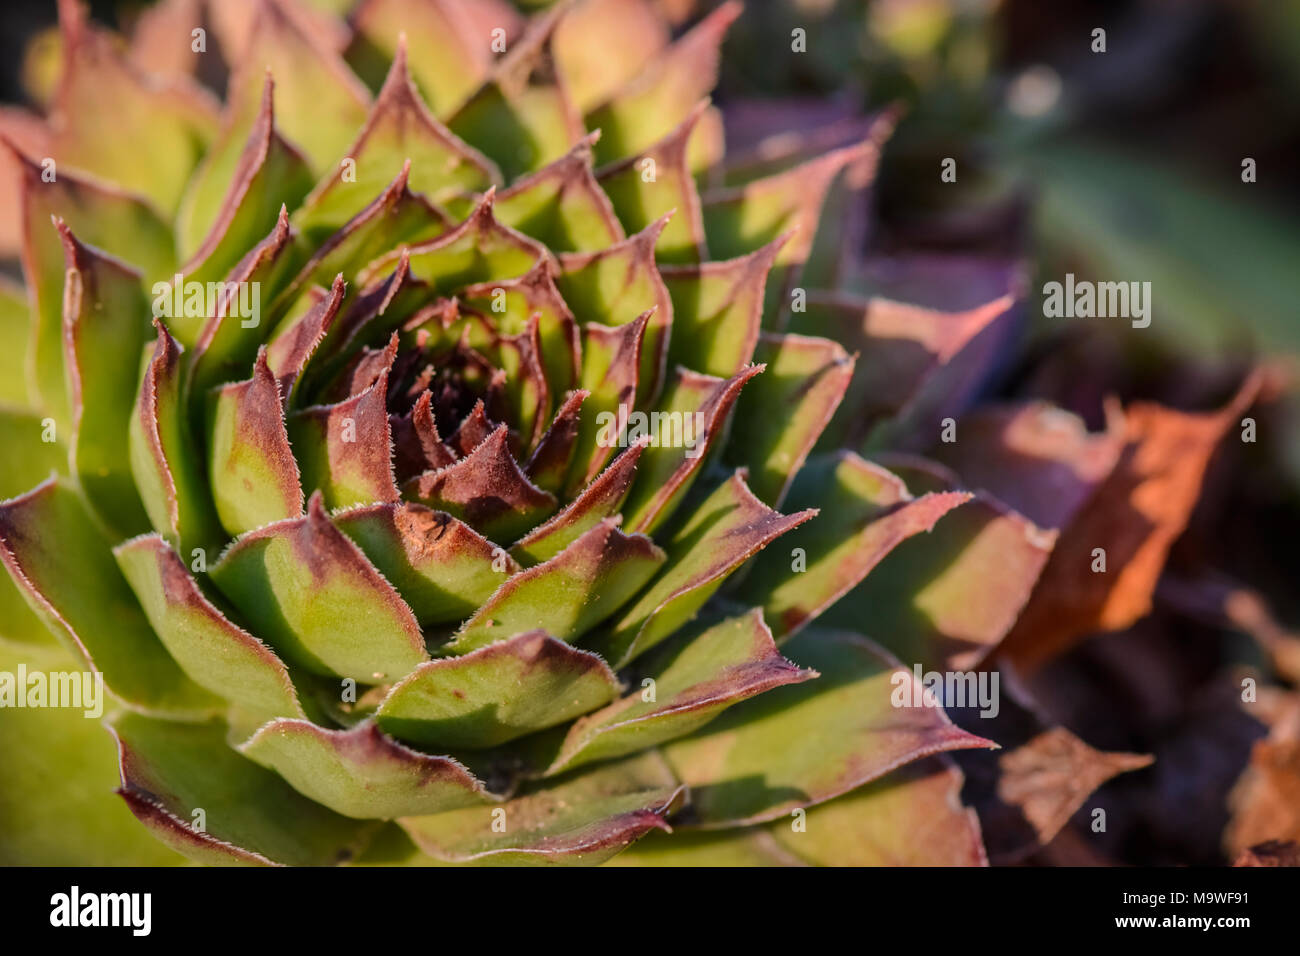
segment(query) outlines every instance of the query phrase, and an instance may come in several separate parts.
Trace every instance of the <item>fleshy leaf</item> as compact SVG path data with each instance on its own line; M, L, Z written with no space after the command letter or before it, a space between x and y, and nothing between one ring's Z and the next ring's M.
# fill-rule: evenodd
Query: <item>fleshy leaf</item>
M554 496L535 487L522 472L507 447L507 427L503 424L464 458L440 470L427 473L414 480L405 489L407 496L446 511L470 524L481 533L494 540L509 540L531 527L555 508L556 500Z
M533 785L499 807L474 808L400 820L411 839L429 855L449 862L478 862L495 865L518 864L592 865L604 861L647 832L669 829L665 819L674 813L684 798L684 792L660 757L653 752L609 764L588 772ZM505 831L493 826L495 810L504 811Z
M775 507L783 501L789 487L839 405L853 375L854 361L836 341L798 335L761 334L753 358L767 369L742 391L725 454L729 464L748 467L751 486L757 496Z
M391 436L386 403L389 376L385 370L376 382L356 396L336 404L306 408L294 414L288 422L290 440L306 486L321 490L327 508L334 509L374 502L393 502L399 498L391 457Z
M525 472L533 483L544 490L554 493L561 491L575 452L580 423L580 410L590 392L584 389L577 389L568 393L525 465Z
M133 590L154 631L170 654L197 685L246 709L257 723L273 717L304 715L285 664L258 639L229 621L205 596L174 550L159 535L147 535L127 541L113 550L119 567Z
M166 216L174 214L187 181L206 148L218 132L218 110L214 100L195 84L174 78L164 81L143 75L116 51L112 38L89 25L79 3L61 3L63 71L51 116L53 154L56 159L149 198Z
M748 366L726 380L689 371L679 366L661 405L661 418L648 418L652 444L643 457L641 471L624 507L629 529L650 534L663 523L680 503L696 478L709 451L721 440L730 411L745 383L764 371L763 366ZM638 430L629 428L625 440L631 441L639 437Z
M389 73L362 131L345 155L350 178L343 179L344 163L330 173L305 201L302 224L307 236L339 230L399 173L407 160L412 160L408 187L436 205L455 203L461 212L469 194L480 193L502 180L499 172L490 161L456 137L431 114L413 85L408 68L406 34L401 35ZM393 236L394 243L403 236Z
M142 320L148 309L139 274L126 264L80 242L61 219L55 222L63 241L67 266L63 307L65 366L73 429L70 464L85 494L98 513L117 530L131 535L148 527L134 483L127 443L123 441L131 418L131 401L147 330Z
M1055 536L983 493L944 516L929 534L916 536L900 544L861 583L829 609L826 622L840 626L861 622L868 613L879 642L907 661L965 667L998 644L1015 623L1052 552ZM943 492L916 500L952 494Z
M717 831L695 830L679 830L672 833L652 833L603 865L614 867L699 867L722 868L753 867L792 867L805 865L803 861L784 850L764 828L751 827Z
M214 392L210 412L209 480L221 525L231 534L240 534L271 522L302 514L303 496L298 467L289 444L279 386L267 363L265 348L258 353L251 380L224 385Z
M602 129L603 137L596 150L597 163L606 164L640 152L672 131L710 91L716 83L721 43L728 28L740 14L743 5L735 0L727 0L665 51L648 60L645 68L604 104L587 116L587 126Z
M657 395L662 384L673 316L671 298L655 262L655 246L667 220L662 217L634 236L594 253L572 253L560 255L561 272L556 278L556 284L579 324L623 325L636 319L649 310L653 310L642 348L637 393L637 405L645 405Z
M284 410L290 408L301 386L304 374L311 359L338 319L347 288L341 273L334 277L329 293L320 288L312 288L301 300L296 308L280 322L267 347L266 356L267 364L276 380Z
M668 359L671 366L680 365L705 374L726 377L734 375L752 359L762 321L766 282L774 260L788 237L782 236L767 245L745 256L724 262L708 262L695 266L664 268L662 274L673 303L674 324Z
M511 551L518 558L532 564L552 558L597 523L617 513L631 485L637 463L648 439L644 439L626 450L565 508L512 546Z
M428 658L414 613L364 555L327 517L318 493L311 496L306 516L277 522L243 536L234 543L211 570L211 579L257 629L257 633L292 663L319 674L351 677L366 684L395 679Z
M539 631L529 631L458 657L444 658L421 665L392 689L374 714L378 725L393 736L431 747L473 749L498 746L516 738L560 724L605 705L619 693L618 680L597 655L570 646Z
M53 478L29 492L0 504L0 557L32 610L59 638L66 648L103 676L108 689L129 706L172 716L190 716L213 711L220 702L187 678L151 630L130 589L113 562L109 546L96 529L96 523L74 491L61 481Z
M625 234L608 196L592 174L592 144L600 137L597 132L588 135L560 159L517 181L497 196L496 213L500 221L541 242L554 252L595 251L624 240Z
M118 742L121 788L117 791L135 816L165 844L197 862L220 865L324 865L345 862L356 855L372 827L340 816L299 794L278 775L255 764L226 745L224 725L218 722L200 724L163 721L130 714L118 718L109 726ZM195 811L203 810L204 829L193 828Z
M601 169L597 177L624 228L634 232L642 230L666 214L673 214L656 242L656 259L662 263L692 263L705 261L709 258L699 196L689 160L688 146L700 120L709 106L709 100L701 100L679 125L662 139L636 154Z
M456 517L412 503L381 503L347 510L334 515L334 523L356 543L385 578L404 596L422 626L463 620L488 599L506 577L520 570L518 562Z
M479 31L464 4L456 0L363 0L352 15L354 34L346 55L349 62L363 79L377 87L382 80L388 64L397 57L403 31L409 38L411 71L416 84L436 115L444 117L454 112L487 77L492 63L490 34Z
M21 286L0 277L0 403L13 409L27 408L29 401L25 363L28 350L31 322L27 297ZM4 162L4 151L0 148L0 163Z
M296 207L311 188L312 178L305 159L279 135L272 108L274 84L268 74L263 90L261 104L245 140L233 140L211 152L192 182L181 211L177 243L187 260L181 271L189 282L206 282L221 279L235 267L252 247L273 228L283 207ZM200 331L196 325L173 329L183 343L192 344ZM238 135L234 126L226 134L227 138Z
M558 24L553 43L555 63L577 109L585 114L604 103L657 57L669 42L668 28L663 18L647 0L587 0L583 3L571 5Z
M646 671L654 692L648 699L642 688L576 721L565 737L546 775L652 747L695 731L738 702L778 687L814 678L816 673L803 670L781 656L757 608L749 613L683 635L668 654L659 656Z
M279 774L300 793L342 815L358 819L391 819L402 816L437 813L493 802L497 799L461 764L451 757L421 754L389 738L375 724L366 721L348 730L329 730L300 719L281 719L266 724L237 749L247 757Z
M775 539L802 524L818 513L812 508L785 516L765 506L749 489L740 471L713 491L674 532L665 546L668 558L663 571L595 646L619 667L672 635L676 630L693 617L733 571Z
M181 347L156 318L157 339L153 353L145 366L129 423L128 442L131 474L153 527L185 555L195 548L214 547L223 537L205 478L200 450L194 445L183 390L185 382Z
M961 805L962 774L945 754L912 763L842 797L809 809L798 833L785 821L775 821L766 829L774 840L800 859L817 866L988 866L976 812Z
M463 139L479 148L497 163L508 183L561 157L583 138L585 129L563 86L555 84L550 48L556 22L563 11L562 6L540 15L530 23L524 36L509 46L508 52L494 65L490 78L448 119L448 126Z
M616 610L645 584L665 559L664 552L642 535L627 535L618 530L614 519L607 519L591 529L550 560L514 575L469 619L443 652L460 655L521 631L539 628L561 640L574 641Z
M65 388L62 300L65 276L65 254L60 234L51 221L56 217L63 220L83 243L110 251L138 267L145 276L165 275L173 268L174 256L170 230L147 204L129 195L53 167L54 179L48 182L42 176L44 169L10 146L21 173L22 251L23 270L32 306L33 321L27 366L33 399L38 399L61 424L71 421Z
M825 518L811 523L759 557L740 587L741 599L762 605L779 641L790 636L827 609L865 576L902 541L931 529L939 518L971 497L965 493L938 493L913 499L901 482L887 471L847 452L813 459L797 476L786 507L814 506L823 510Z
M818 679L772 691L735 706L695 735L666 744L663 752L676 773L691 791L691 803L681 821L705 827L734 826L768 821L840 796L909 762L944 751L994 745L953 725L939 707L893 705L903 683L911 683L912 700L919 701L924 690L916 678L860 635L841 632L807 630L782 648L793 660L820 673Z

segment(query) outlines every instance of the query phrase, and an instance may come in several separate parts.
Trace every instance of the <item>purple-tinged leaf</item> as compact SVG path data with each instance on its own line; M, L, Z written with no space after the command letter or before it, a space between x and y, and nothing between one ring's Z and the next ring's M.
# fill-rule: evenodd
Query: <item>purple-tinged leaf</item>
M391 435L386 404L388 374L384 371L375 383L356 396L332 405L312 406L296 412L288 421L290 440L306 487L319 490L327 508L334 509L374 502L396 502L400 496L393 472Z
M125 534L136 534L149 526L133 481L128 444L122 440L131 422L131 403L147 332L142 320L148 307L139 273L125 263L79 241L62 220L54 221L64 246L66 267L63 308L64 362L72 424L70 467L90 503L111 527Z
M346 293L346 285L341 274L337 274L328 293L316 287L309 290L298 304L299 311L291 312L277 327L267 347L266 361L276 379L284 410L290 408L302 383L304 374L311 359L336 322Z
M198 863L222 865L326 865L346 862L357 855L374 827L336 814L300 794L274 772L262 768L228 746L223 723L177 723L128 714L115 719L109 727L118 744L121 786L118 792L132 812L159 840ZM203 829L194 827L196 810L203 810Z
M539 628L559 639L571 643L615 611L652 577L665 558L664 552L643 535L627 535L618 530L615 519L607 519L591 529L550 560L516 574L506 581L442 650L450 654L463 654L525 630Z
M478 749L490 747L572 720L611 701L620 691L616 676L597 655L572 647L540 631L529 631L481 648L463 656L435 660L421 665L391 689L374 714L378 725L393 736L425 746L452 749Z
M525 473L536 486L551 493L558 493L562 488L575 452L580 422L580 410L590 392L584 389L578 389L568 393L525 465Z
M391 819L403 816L437 813L499 801L455 758L422 754L395 741L368 720L348 730L328 730L304 720L280 718L266 724L237 749L246 757L279 774L298 792L344 816L359 819Z
M244 535L231 545L211 571L212 580L266 641L291 662L317 674L351 677L366 684L394 680L427 659L418 621L395 589L346 535L330 520L316 492L309 501L306 516L277 522Z
M610 628L593 643L594 648L620 667L668 638L694 616L737 568L780 536L803 524L817 514L815 507L785 516L765 506L749 489L741 472L737 472L705 498L665 545L668 558L660 574Z
M442 441L433 416L431 404L432 394L426 389L420 396L409 412L399 416L390 415L389 419L394 449L394 469L397 480L403 484L428 470L439 470L455 462L458 456Z
M586 116L587 126L602 129L603 137L596 150L597 163L606 164L640 152L672 131L712 89L716 83L721 43L727 30L741 12L742 3L729 0L710 13L693 28L666 50L648 60L644 68L605 103Z
M353 540L385 578L397 588L423 627L464 620L488 599L507 578L520 570L519 564L503 550L454 517L413 503L389 504L380 503L343 511L333 517L335 525Z
M127 541L113 549L117 563L159 639L187 675L198 685L244 709L256 725L275 716L303 717L303 710L287 669L273 651L251 634L229 621L205 596L176 552L159 535L147 535Z
M726 377L733 375L751 361L762 321L766 283L772 264L788 237L783 235L753 253L725 262L707 262L694 266L666 267L661 272L672 300L674 323L668 358L670 366L682 366L705 374Z
M146 363L129 423L128 441L131 475L153 527L185 555L197 548L214 547L224 538L204 475L202 453L195 445L182 390L185 386L182 348L156 318L157 338L152 357Z
M907 763L944 751L996 746L953 725L938 706L895 706L894 700L922 701L925 691L915 677L868 640L856 634L809 629L781 648L793 660L820 673L816 680L773 690L733 707L694 735L668 743L662 753L691 793L691 804L680 821L708 828L737 826L769 821L841 796ZM905 686L912 692L910 698L900 693Z
M624 227L634 232L644 229L661 217L674 213L656 240L656 259L662 263L699 263L709 258L700 199L689 160L689 145L701 119L710 105L706 98L697 103L678 126L663 138L637 153L601 169L596 176Z
M551 408L551 393L543 363L544 351L539 332L540 315L534 314L523 331L516 334L502 337L497 344L498 364L506 376L505 391L507 418L522 437L524 449L531 450L540 439L546 427Z
M746 614L688 632L664 654L658 656L645 671L647 678L632 693L574 722L545 774L550 776L575 767L636 752L692 733L738 702L775 688L815 678L817 673L799 668L779 654L758 608Z
M308 237L340 229L411 160L408 188L436 205L452 204L463 215L470 196L502 182L499 171L487 158L460 140L432 115L416 90L408 70L406 34L401 34L388 75L365 125L337 168L333 168L305 201L300 224ZM406 237L395 234L393 244Z
M653 309L641 353L637 395L637 405L644 407L654 400L662 387L673 316L671 297L655 263L655 245L668 220L663 217L635 235L596 253L573 253L560 255L561 270L555 281L564 299L570 306L579 325L625 325Z
M643 457L641 471L624 507L630 530L651 534L669 518L688 492L709 452L722 441L729 414L745 384L765 369L760 365L750 365L726 380L678 368L662 402L658 420L651 415L643 429L629 428L623 440L631 442L647 432L651 437L650 446Z
M511 552L522 561L533 564L548 560L556 555L597 523L616 514L630 489L637 464L648 438L634 444L623 452L567 506L545 523L540 525L512 546Z
M259 350L251 379L222 386L214 391L209 413L209 481L217 513L223 527L234 536L273 522L301 514L304 498L297 464L288 439L280 388L267 363L265 348Z
M532 785L498 807L473 808L399 820L415 844L428 854L443 861L495 865L591 865L603 862L649 831L670 829L665 819L675 813L685 799L685 792L659 756L652 752L602 766L592 771ZM504 813L505 831L492 824Z
M942 493L913 498L896 476L848 452L811 459L794 481L786 507L819 507L824 515L760 556L739 587L739 599L762 605L779 641L786 639L830 607L856 585L896 547L910 537L930 530L939 518L971 497L968 493Z
M608 196L592 173L592 145L599 137L599 131L587 136L562 157L516 182L497 196L496 213L500 221L541 242L554 252L595 251L624 240L625 234Z
M107 688L128 706L173 717L189 717L213 712L221 703L188 678L158 640L113 561L110 548L75 491L59 479L50 479L31 491L0 504L0 557L32 611L46 624L69 652L103 675Z
M456 516L493 540L510 540L530 528L554 510L556 503L555 496L534 486L520 468L507 447L507 428L503 424L464 458L440 470L426 473L413 480L403 490L407 496Z
M835 341L790 334L761 333L753 358L767 367L765 372L750 383L740 396L725 453L727 463L748 468L750 485L758 497L775 507L781 504L790 485L832 417L850 383L855 360Z

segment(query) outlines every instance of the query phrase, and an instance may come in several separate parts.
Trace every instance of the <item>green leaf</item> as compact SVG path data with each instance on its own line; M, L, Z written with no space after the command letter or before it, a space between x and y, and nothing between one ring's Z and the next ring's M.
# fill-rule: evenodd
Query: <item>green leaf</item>
M131 472L152 526L185 555L197 548L215 548L223 536L204 477L200 450L194 446L182 392L184 385L181 347L156 318L157 341L152 357L147 361L129 422L128 443Z
M652 443L643 456L641 470L624 507L630 530L651 534L669 518L686 495L711 449L722 441L729 414L743 386L763 370L763 366L748 366L727 380L688 371L679 366L662 402L658 422L652 416L646 420ZM624 440L631 441L639 437L643 430L629 427Z
M975 811L960 804L963 777L950 757L940 755L910 764L846 795L807 810L802 827L796 831L788 821L775 821L766 828L772 839L798 858L817 866L953 866L976 867L988 865Z
M0 834L0 866L169 866L185 862L142 830L124 806L111 795L117 780L117 763L113 743L98 720L86 719L83 711L73 708L6 708L0 738L0 762L7 770L0 780L0 818L6 822ZM21 664L30 670L69 670L77 665L59 649L37 653L32 649L9 649L0 641L0 670L15 674Z
M779 640L789 636L832 606L885 558L901 541L931 529L939 518L972 497L966 493L938 493L913 499L897 476L848 452L812 459L796 478L786 506L818 506L826 515L788 537L781 548L762 553L738 590L742 600L762 605Z
M670 331L673 323L672 302L655 262L655 245L668 220L662 217L635 235L595 253L567 253L560 256L561 272L556 278L556 284L580 326L594 324L620 326L636 320L651 309L650 322L641 351L636 403L643 408L656 397L662 385Z
M625 234L608 196L592 174L592 144L600 137L598 132L588 135L562 157L534 173L517 181L497 196L496 213L500 221L541 242L553 252L596 251L623 240Z
M208 432L210 436L209 477L213 498L222 526L233 535L249 531L274 521L302 514L303 496L298 469L287 435L280 388L267 363L265 348L259 350L251 379L226 385L214 391L210 404Z
M534 785L497 807L471 808L429 816L405 818L399 822L419 848L434 857L448 862L474 862L492 865L548 864L591 865L606 860L646 833L668 827L664 819L674 813L684 799L684 792L660 757L653 752L606 765L595 770ZM494 820L505 819L505 830L493 826Z
M71 653L102 674L108 689L129 706L177 718L212 712L220 702L187 678L158 640L113 561L111 551L79 496L62 480L52 478L27 493L0 504L0 557L29 606Z
M435 205L455 204L462 215L471 193L479 193L502 181L498 169L485 157L455 136L431 114L412 83L408 67L406 34L401 33L390 70L361 133L340 162L309 196L295 222L311 240L339 230L397 175L410 160L409 188Z
M803 670L780 656L758 608L743 616L730 618L707 628L696 627L686 633L646 668L642 687L604 708L581 718L570 728L546 772L548 776L586 764L643 750L695 731L738 702L780 686L801 682L817 676L814 672Z
M401 676L427 658L420 628L409 606L360 551L331 521L324 511L319 492L309 500L306 516L279 521L237 539L210 572L213 581L255 627L259 635L290 661L316 674L350 677L367 684Z
M700 199L689 160L689 144L698 123L710 104L706 98L696 105L679 125L662 139L639 152L600 170L597 178L624 227L632 231L640 231L667 214L675 214L660 233L656 246L656 258L663 263L695 263L709 259Z
M312 286L279 323L266 349L266 362L276 380L283 408L287 410L294 402L302 388L310 361L335 329L336 322L341 325L345 319L339 315L347 289L341 273L335 275L328 293L319 286Z
M640 152L672 131L716 85L721 43L728 28L741 13L742 3L729 0L710 13L693 28L666 50L647 60L646 66L608 101L586 117L587 126L602 129L603 136L596 153L598 163L606 164Z
M62 425L72 421L65 390L62 302L65 276L65 254L60 233L52 223L52 218L61 218L83 243L104 249L138 266L146 277L170 273L174 260L173 243L170 229L147 204L130 195L50 166L53 181L43 179L43 168L10 146L20 170L22 194L22 262L33 315L29 343L28 367L33 396ZM136 370L138 355L129 366Z
M799 663L820 673L819 679L771 691L734 707L693 736L668 743L663 751L675 773L691 790L691 803L682 821L709 828L754 824L787 816L793 808L808 808L848 792L910 761L944 751L994 745L953 725L939 707L899 707L892 702L907 681L919 701L924 690L914 676L860 635L809 629L784 646L783 651Z
M774 260L789 237L782 236L752 253L726 262L707 262L696 266L668 267L661 271L673 304L674 327L668 358L670 366L679 365L705 374L723 377L734 375L752 359L763 315L766 282Z
M0 404L17 409L26 408L29 404L25 361L28 351L28 342L30 335L31 315L25 290L19 285L0 277ZM4 155L0 153L0 162Z
M594 646L620 667L672 635L677 629L690 620L738 567L780 536L797 527L818 513L814 508L785 516L767 507L751 493L740 471L708 495L672 535L665 547L668 557L662 572Z
M147 535L127 541L113 549L118 565L164 647L197 685L242 707L259 723L273 717L304 715L287 668L273 652L257 638L230 622L204 595L173 548L158 535Z
M392 688L374 713L378 725L393 736L425 746L452 749L494 747L530 733L564 723L608 703L619 693L618 679L598 655L571 647L541 631L529 631L460 656L424 663Z
M938 666L951 659L952 666L966 666L970 660L955 657L967 651L980 655L997 645L1016 622L1053 550L1056 534L1042 529L983 492L942 518L930 533L902 543L863 582L841 598L827 614L827 623L845 627L851 620L859 627L869 609L872 635L903 659Z
M665 559L664 552L643 535L626 535L617 529L615 519L607 519L591 529L550 560L514 575L470 618L443 651L452 654L462 654L519 632L539 628L564 641L573 641L611 614L645 584Z
M516 561L501 549L453 516L412 503L381 503L350 509L334 515L334 523L360 547L367 557L408 603L422 626L464 620L490 597L506 578L521 569Z
M79 4L60 5L63 48L63 68L52 112L52 154L60 164L65 163L144 196L166 216L174 215L189 176L218 132L218 105L198 84L172 76L164 80L141 73L119 53L113 36L89 26Z
M532 452L523 469L533 483L543 490L556 493L561 490L573 460L580 426L580 408L591 393L583 388L568 392L552 421Z
M777 507L836 410L852 378L855 361L836 341L797 335L761 334L753 358L766 366L766 371L749 384L738 400L732 434L724 453L728 463L749 469L751 487L759 498Z
M553 42L553 51L557 69L576 108L585 114L601 105L659 56L669 42L669 30L664 18L647 0L587 0L569 6L557 26Z
M784 867L804 865L802 861L782 849L764 828L752 827L722 831L702 831L680 830L673 833L652 833L638 841L622 853L603 864L614 867Z
M302 794L340 814L357 819L391 819L402 816L438 813L497 801L477 778L454 758L421 754L387 737L375 724L366 721L349 730L329 730L298 719L277 719L266 724L237 749L247 757L276 772Z
M199 863L222 865L325 865L344 862L356 856L375 827L342 817L299 794L278 775L245 758L226 744L224 723L176 723L130 714L115 718L110 727L119 744L120 794L133 814L163 843ZM199 809L203 815L203 829L193 827Z

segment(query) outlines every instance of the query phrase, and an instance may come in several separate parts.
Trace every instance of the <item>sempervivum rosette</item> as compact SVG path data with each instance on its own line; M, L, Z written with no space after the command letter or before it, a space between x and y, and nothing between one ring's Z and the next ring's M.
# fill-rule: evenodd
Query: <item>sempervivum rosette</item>
M859 632L878 630L909 660L976 659L1004 639L1047 560L1055 537L1002 502L1011 501L1045 526L1061 527L1116 467L1123 435L1089 436L1041 408L984 414L947 468L910 454L935 444L943 418L963 404L1014 315L1004 280L967 311L940 311L856 298L841 286L856 212L889 116L761 148L724 163L721 113L706 99L735 4L725 4L676 38L642 0L587 0L524 19L499 3L363 0L344 22L304 2L166 3L141 24L128 51L63 4L59 84L45 121L5 126L22 189L19 231L30 324L6 323L5 335L25 335L25 382L5 381L5 426L17 455L0 510L7 659L51 660L50 632L110 689L123 800L164 843L199 861L310 864L355 859L596 864L658 830L623 859L676 862L982 862L981 839L945 751L989 745L930 706L897 707L896 690L917 678ZM210 28L230 69L225 104L217 104L168 50ZM949 514L925 543L863 580L891 551ZM1010 434L1038 455L1003 469ZM998 497L956 490L967 468ZM889 470L840 447L892 451ZM981 298L991 279L981 274L962 295Z

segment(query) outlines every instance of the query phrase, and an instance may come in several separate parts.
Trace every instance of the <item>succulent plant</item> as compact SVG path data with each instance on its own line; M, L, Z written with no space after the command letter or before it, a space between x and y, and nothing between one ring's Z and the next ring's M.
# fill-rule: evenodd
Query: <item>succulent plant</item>
M933 707L897 707L912 662L976 662L1058 626L1072 632L1108 594L1077 598L1069 629L1049 606L1027 638L1013 629L1041 573L1069 589L1087 568L1049 562L1059 529L1130 479L1124 460L1164 419L1154 410L1088 435L1077 419L1037 406L963 418L969 439L940 445L940 429L964 408L1017 322L1009 269L899 263L886 279L946 310L863 297L856 257L863 192L892 114L723 153L723 116L709 101L730 2L672 38L667 22L644 0L587 0L523 17L501 3L362 0L345 20L300 0L165 3L116 44L71 2L61 4L61 60L45 120L2 125L22 187L18 224L25 292L6 293L4 335L26 364L2 383L11 470L0 489L5 661L49 653L50 637L103 678L113 700L120 795L135 817L167 846L203 863L983 863L975 815L959 803L961 774L938 754L991 745ZM211 27L230 70L219 104L193 76ZM1157 566L1179 517L1153 519L1141 562Z

